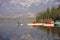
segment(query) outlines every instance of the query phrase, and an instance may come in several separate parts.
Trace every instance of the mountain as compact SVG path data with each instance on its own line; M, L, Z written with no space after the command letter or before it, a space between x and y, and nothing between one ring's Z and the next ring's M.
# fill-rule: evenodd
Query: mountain
M30 18L29 17L35 18L36 16L34 13L30 12L26 14L20 14L8 17L11 18L17 18L22 17L22 18L26 17Z

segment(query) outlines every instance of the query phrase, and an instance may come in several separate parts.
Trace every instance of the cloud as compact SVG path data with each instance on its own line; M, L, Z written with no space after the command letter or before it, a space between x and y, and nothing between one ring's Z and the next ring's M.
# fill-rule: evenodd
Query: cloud
M49 2L53 2L53 0L10 0L7 2L9 5L15 5L13 6L20 5L24 7L30 7L31 5L38 6L42 3L45 4L47 4ZM5 6L6 4L7 3L4 4ZM0 2L1 4L1 0Z
M13 14L12 15L23 13L26 13L31 11L32 12L36 12L40 10L41 8L43 10L46 6L45 5L49 2L47 1L52 2L54 1L52 0L6 0L4 1L0 0L0 3L3 3L1 7L0 12L2 15L8 15ZM43 9L43 5L45 6ZM33 16L34 15L30 16L33 17ZM43 4L41 4L42 2ZM48 6L48 5L47 4L47 6ZM1 9L2 9L2 10L1 11ZM10 13L11 14L9 14L9 13Z
M60 4L60 0L55 0L54 3L55 4L59 5Z
M60 0L55 0L55 2L60 2Z
M0 0L0 5L4 4L3 3L3 0Z
M9 2L12 2L10 3L17 5L15 4L19 4L25 7L28 7L32 5L33 4L39 3L39 0L22 0L24 1L18 0L13 0Z
M59 5L60 3L60 2L55 2L55 4Z
M47 4L48 2L48 1L52 2L54 0L50 1L51 0L12 0L9 2L16 5L17 4L23 5L21 6L25 7L29 7L34 4L34 5L41 4L39 3Z

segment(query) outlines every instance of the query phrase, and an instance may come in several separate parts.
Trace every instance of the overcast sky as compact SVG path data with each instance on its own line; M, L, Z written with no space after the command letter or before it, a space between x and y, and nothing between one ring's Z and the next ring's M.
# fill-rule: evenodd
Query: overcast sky
M0 15L9 16L21 14L28 14L29 12L38 13L36 12L44 10L48 7L50 7L50 9L53 5L58 6L56 5L60 4L60 2L59 4L60 0L0 0Z

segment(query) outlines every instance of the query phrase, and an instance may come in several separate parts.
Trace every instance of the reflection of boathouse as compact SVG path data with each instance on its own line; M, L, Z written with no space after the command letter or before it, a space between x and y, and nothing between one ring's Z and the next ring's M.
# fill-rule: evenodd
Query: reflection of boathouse
M60 20L55 20L55 26L60 26Z

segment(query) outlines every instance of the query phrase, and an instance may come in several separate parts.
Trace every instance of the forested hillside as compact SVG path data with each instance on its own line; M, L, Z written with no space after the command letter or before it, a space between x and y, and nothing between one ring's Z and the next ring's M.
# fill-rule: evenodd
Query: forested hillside
M36 20L38 22L42 21L40 19L42 19L45 23L46 21L50 21L52 19L52 21L56 21L56 20L59 20L60 21L60 5L58 7L55 7L53 6L52 8L50 8L49 7L44 11L38 13L38 15L36 16ZM53 34L58 34L60 36L60 27L55 27L55 26L51 29L51 31ZM43 27L43 26L38 26L38 29L46 30L47 31L48 29L46 27ZM40 21L39 21L40 20Z

